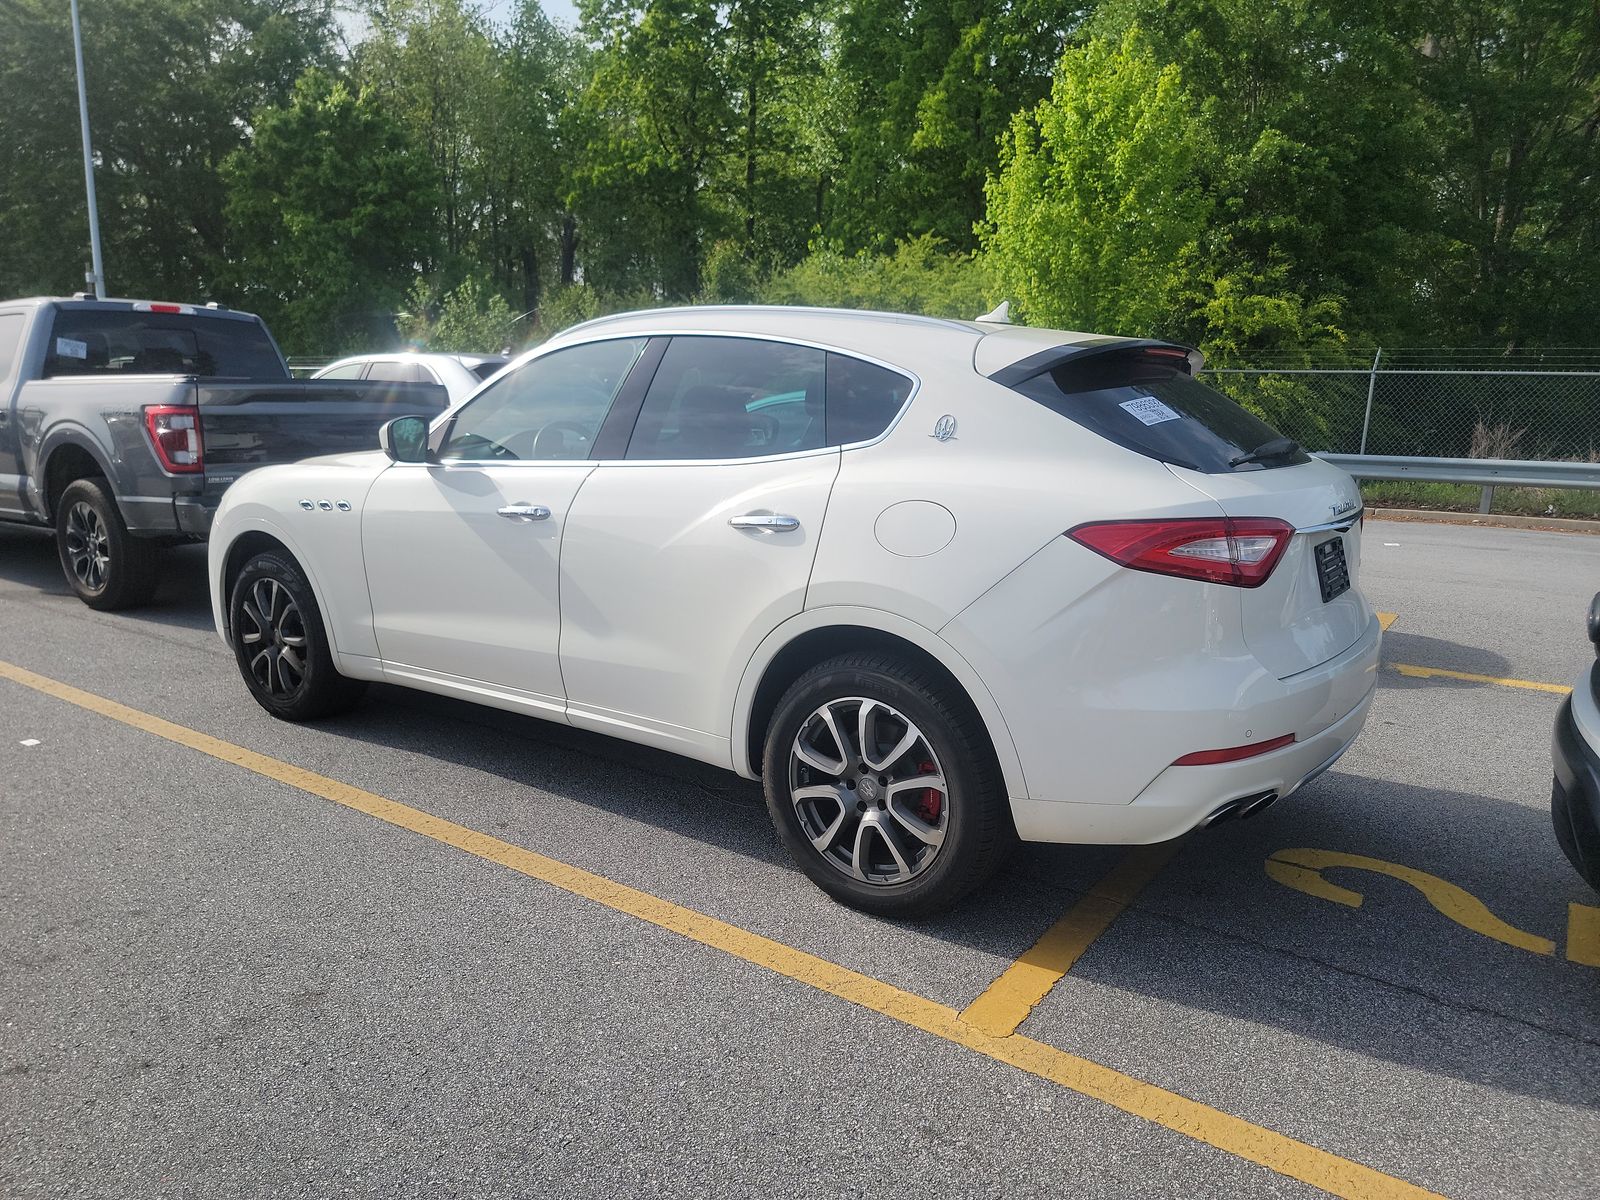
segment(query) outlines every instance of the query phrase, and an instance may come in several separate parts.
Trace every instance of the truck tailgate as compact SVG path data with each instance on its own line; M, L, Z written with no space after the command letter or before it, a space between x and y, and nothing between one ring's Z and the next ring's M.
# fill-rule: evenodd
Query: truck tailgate
M201 409L207 494L225 487L245 472L259 466L289 463L320 455L377 448L377 430L392 418L407 415L437 416L448 405L446 390L440 385L349 381L217 382L199 381L197 398Z

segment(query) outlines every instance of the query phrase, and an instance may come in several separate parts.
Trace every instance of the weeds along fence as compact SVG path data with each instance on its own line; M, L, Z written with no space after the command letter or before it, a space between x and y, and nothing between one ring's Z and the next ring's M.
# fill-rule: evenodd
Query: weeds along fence
M1517 357L1460 352L1377 351L1363 357L1314 366L1261 364L1243 368L1206 369L1205 380L1268 419L1279 430L1309 448L1333 453L1458 458L1600 461L1600 350L1564 351Z

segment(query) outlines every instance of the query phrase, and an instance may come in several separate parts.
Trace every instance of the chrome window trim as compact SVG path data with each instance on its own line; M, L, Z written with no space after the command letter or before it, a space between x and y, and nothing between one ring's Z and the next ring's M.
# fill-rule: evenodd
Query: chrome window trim
M563 349L600 342L658 337L712 337L767 341L810 348L851 358L892 372L908 380L912 386L903 404L881 433L872 439L771 456L757 456L738 459L635 459L511 460L531 462L591 462L597 465L674 466L734 463L773 462L826 452L856 450L880 444L896 430L922 389L922 380L914 370L866 354L822 342L770 333L749 333L727 330L689 329L669 326L642 329L595 331L593 335L553 344L547 343L508 361L492 379ZM467 460L451 459L451 464L508 466L506 460ZM439 416L430 430L430 435L459 409L452 408ZM463 407L475 398L475 394L462 402Z

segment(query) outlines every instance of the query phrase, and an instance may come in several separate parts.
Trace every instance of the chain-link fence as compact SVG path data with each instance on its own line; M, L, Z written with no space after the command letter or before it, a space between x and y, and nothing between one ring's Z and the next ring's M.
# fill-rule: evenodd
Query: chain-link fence
M1340 365L1207 370L1204 379L1267 418L1274 426L1310 449L1335 453L1442 457L1600 461L1600 354L1571 352L1537 360L1478 359L1462 354L1379 351L1359 367L1346 360Z

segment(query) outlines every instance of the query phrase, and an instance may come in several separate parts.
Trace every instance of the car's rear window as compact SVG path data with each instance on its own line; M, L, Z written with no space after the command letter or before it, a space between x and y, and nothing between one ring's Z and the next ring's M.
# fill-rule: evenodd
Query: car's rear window
M503 368L508 360L502 358L487 360L473 364L468 368L480 380L486 380Z
M288 372L264 329L257 321L183 314L79 308L57 309L44 367L44 377L115 374L170 374L258 379L285 379Z
M1308 462L1308 456L1296 446L1285 447L1280 434L1267 423L1188 374L1186 358L1170 350L1141 349L1126 351L1103 351L1072 360L1011 385L1017 391L1119 445L1160 461L1208 473L1259 470ZM1234 463L1276 441L1281 444L1263 461Z

